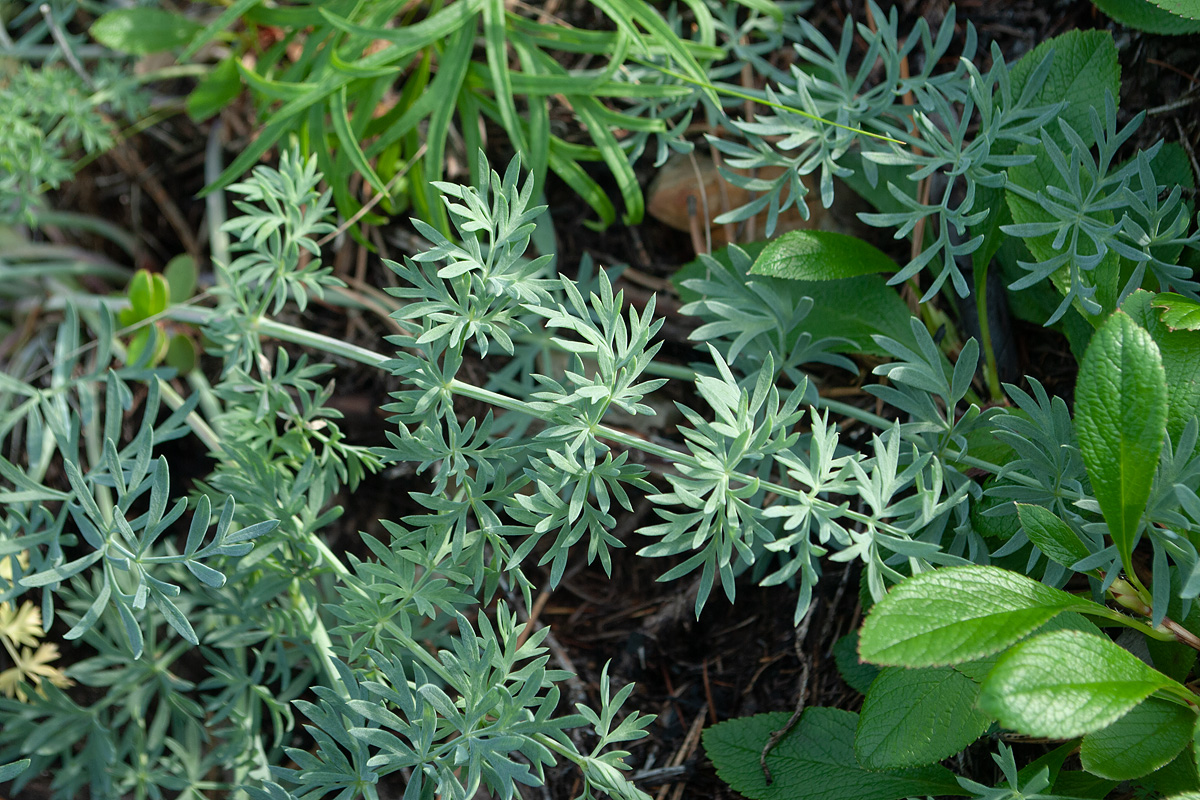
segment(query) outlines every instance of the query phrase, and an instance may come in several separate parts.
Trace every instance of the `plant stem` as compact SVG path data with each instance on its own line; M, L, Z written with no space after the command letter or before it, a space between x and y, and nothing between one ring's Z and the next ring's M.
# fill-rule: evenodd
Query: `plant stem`
M979 324L981 343L985 358L984 371L984 379L992 401L999 403L1005 400L1001 387L991 333L989 312L987 300L988 296L988 273L990 261L974 265L973 276L977 319Z

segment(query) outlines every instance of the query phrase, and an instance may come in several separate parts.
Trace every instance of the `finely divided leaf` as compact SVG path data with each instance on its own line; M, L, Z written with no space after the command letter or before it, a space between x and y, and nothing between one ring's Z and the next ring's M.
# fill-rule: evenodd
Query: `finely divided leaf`
M1069 525L1047 509L1041 506L1016 503L1021 525L1029 539L1050 559L1064 566L1068 567L1089 556L1090 552Z
M868 769L900 768L933 764L958 752L973 742L988 729L991 719L975 707L980 685L950 667L920 669L888 668L882 670L868 691L860 714L855 744L855 752L861 765Z
M798 230L785 233L775 238L765 247L752 266L750 272L785 279L815 281L833 280L880 272L895 272L899 268L887 255L868 243L855 237L827 231L809 230Z
M860 653L864 660L886 665L921 667L948 665L978 659L1008 647L1062 611L1085 609L1092 604L1013 572L990 566L968 566L939 569L917 575L897 585L871 610L860 633Z
M938 766L901 770L866 771L857 762L853 753L857 714L830 708L814 707L806 709L794 729L779 742L765 760L774 780L769 786L759 764L760 754L770 735L788 722L789 714L782 712L732 719L704 730L703 741L706 752L716 766L718 775L736 791L752 800L896 800L914 795L965 795L948 770Z
M1170 688L1185 691L1183 687L1152 668L1105 637L1076 631L1057 631L1030 638L1003 655L982 684L979 706L1006 727L1027 735L1066 739L1099 730L1113 723L1158 690Z
M1154 477L1167 424L1168 400L1166 377L1158 347L1148 332L1137 325L1129 315L1118 309L1094 335L1082 363L1076 389L1076 428L1081 452L1096 497L1127 571L1131 568L1131 554Z
M1197 714L1185 706L1152 696L1106 728L1087 735L1082 742L1080 756L1084 769L1096 775L1115 780L1127 780L1143 776L1166 765L1191 742Z

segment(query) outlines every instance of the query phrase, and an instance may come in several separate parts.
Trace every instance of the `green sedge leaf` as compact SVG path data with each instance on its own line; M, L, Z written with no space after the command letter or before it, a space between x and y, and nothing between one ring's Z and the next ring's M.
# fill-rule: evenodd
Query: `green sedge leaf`
M187 44L202 26L178 14L147 7L118 9L104 13L90 28L90 33L95 40L105 46L123 53L141 55L165 51Z
M1166 765L1191 742L1197 714L1183 705L1154 697L1150 697L1107 727L1090 734L1083 739L1080 751L1082 766L1089 772L1112 780L1129 780L1143 776Z
M855 753L860 764L867 769L904 768L936 763L962 750L986 731L992 720L975 707L980 685L950 667L911 669L893 668L883 669L868 690L859 718L855 743Z
M1081 452L1095 495L1126 570L1132 570L1131 555L1140 520L1150 493L1166 429L1168 412L1168 390L1160 351L1148 332L1137 325L1127 313L1117 310L1092 338L1082 363L1076 389L1076 428Z
M1089 556L1090 552L1068 524L1043 506L1016 503L1020 523L1030 540L1051 560L1068 567Z
M835 280L867 274L898 271L896 263L881 251L865 241L852 236L828 231L798 230L785 233L772 240L760 253L750 270L751 274L765 275L782 279L816 281Z
M949 771L939 766L902 770L868 771L857 763L854 753L854 737L858 722L856 714L831 708L813 707L805 710L795 727L772 750L765 759L774 781L768 786L759 762L760 755L772 732L785 726L790 715L784 712L757 715L729 720L704 730L703 743L707 754L716 766L718 775L736 791L752 800L840 800L851 797L857 800L894 800L911 796L964 794Z
M1061 612L1085 610L1093 604L1013 572L987 565L945 568L919 574L897 585L873 607L860 632L860 656L876 664L915 667L945 666L978 659L1008 647Z
M1163 675L1105 637L1076 631L1063 630L1035 636L1017 646L1002 656L982 684L978 705L1006 727L1028 735L1067 739L1103 729L1137 706L1157 690L1168 689L1190 695L1181 685Z

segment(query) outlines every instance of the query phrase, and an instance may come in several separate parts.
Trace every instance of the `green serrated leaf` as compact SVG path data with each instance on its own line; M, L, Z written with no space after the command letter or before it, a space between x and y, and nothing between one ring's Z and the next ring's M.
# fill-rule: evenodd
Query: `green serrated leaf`
M718 775L736 791L752 800L887 800L920 795L964 795L949 771L939 766L902 770L866 771L856 761L853 747L858 715L837 709L815 707L806 709L794 729L777 744L765 760L774 780L768 785L759 763L760 754L771 733L787 724L789 713L779 712L729 720L704 730L703 741L706 752L716 766Z
M1200 415L1200 329L1174 329L1166 321L1167 311L1160 320L1153 309L1162 294L1155 296L1145 291L1139 290L1131 294L1122 305L1122 310L1126 311L1137 324L1148 332L1157 346L1161 356L1166 380L1168 399L1167 431L1173 441L1178 442L1183 429L1191 418ZM1200 306L1196 306L1196 324L1200 327Z
M1087 735L1081 744L1080 755L1083 767L1095 775L1114 780L1127 780L1140 777L1160 768L1176 757L1191 741L1197 715L1186 706L1158 698L1151 697L1105 728Z
M1155 295L1152 303L1152 307L1163 309L1160 319L1162 323L1173 331L1185 330L1190 331L1200 331L1200 302L1171 292L1165 292Z
M1053 104L1064 100L1069 105L1058 115L1088 141L1091 136L1090 109L1103 109L1106 91L1116 98L1120 96L1120 67L1117 50L1111 34L1101 30L1073 30L1043 42L1021 58L1012 68L1010 78L1013 95L1019 96L1033 72L1048 52L1053 51L1053 60L1044 83L1031 100L1032 105ZM1058 142L1061 134L1056 123L1047 128Z
M973 742L988 729L991 719L975 707L980 685L950 667L919 669L885 668L870 686L860 713L854 750L860 764L867 769L905 768L935 763L958 752Z
M853 631L837 640L832 649L835 662L839 672L846 683L861 694L865 694L880 671L877 666L861 661L858 655L858 631Z
M940 569L920 574L900 583L872 608L860 632L860 656L877 664L916 667L944 666L978 659L1006 648L1061 612L1086 609L1093 604L1013 572L990 566L967 566Z
M1076 631L1056 631L1030 638L1003 655L982 684L978 705L1006 727L1028 735L1058 738L1070 738L1099 730L1113 723L1158 690L1169 689L1189 694L1183 687L1155 670L1105 637Z
M1049 559L1068 567L1091 555L1088 549L1066 522L1044 507L1017 503L1019 521L1029 538Z
M1137 325L1129 315L1118 309L1095 334L1083 359L1076 388L1076 428L1081 452L1096 498L1127 572L1132 569L1131 554L1154 477L1167 424L1168 395L1161 355L1149 333Z
M1097 8L1122 25L1145 32L1160 35L1181 35L1200 32L1200 21L1189 21L1157 6L1148 0L1092 0Z
M134 55L143 55L164 51L187 44L202 26L178 14L147 7L112 10L103 14L90 28L91 35L98 42L114 50Z
M1191 20L1200 20L1200 0L1150 0L1158 7L1172 14Z
M821 281L834 280L881 272L895 272L898 268L894 261L874 246L856 237L828 231L810 230L798 230L785 233L772 240L762 251L750 269L750 273L792 280Z

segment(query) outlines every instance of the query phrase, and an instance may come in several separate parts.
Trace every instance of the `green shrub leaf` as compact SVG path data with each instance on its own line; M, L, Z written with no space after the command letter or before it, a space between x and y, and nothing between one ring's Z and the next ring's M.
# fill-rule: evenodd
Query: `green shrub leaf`
M1119 310L1095 333L1082 362L1076 389L1076 428L1081 452L1095 495L1127 571L1132 568L1130 559L1139 524L1152 484L1167 424L1168 395L1161 355L1149 333L1137 325L1129 315Z
M785 233L772 240L761 252L751 268L750 273L792 280L826 281L882 272L895 272L898 268L894 261L874 246L856 237L828 231L808 230L797 230Z
M1049 51L1053 50L1053 57L1046 80L1034 96L1033 105L1052 104L1065 100L1068 104L1058 116L1085 137L1091 131L1090 114L1092 109L1103 109L1106 91L1114 97L1120 97L1120 68L1116 46L1110 33L1100 30L1074 30L1041 43L1017 62L1011 70L1012 93L1018 97L1036 68ZM1056 122L1046 128L1057 141L1064 141Z
M1076 631L1063 630L1032 637L1002 656L983 683L979 699L980 708L997 718L1001 725L1024 734L1066 739L1099 730L1113 723L1156 691L1169 688L1185 689L1105 637Z
M860 659L858 653L858 632L855 630L837 640L832 649L836 665L843 679L849 686L862 694L866 694L871 684L880 672L879 668Z
M1093 0L1094 4L1104 13L1124 26L1145 32L1161 35L1181 35L1200 32L1200 21L1189 21L1169 12L1147 0Z
M704 731L703 744L720 777L735 790L751 800L840 800L851 797L861 800L894 800L908 796L965 794L949 771L939 766L902 770L868 771L857 763L854 753L854 738L858 720L856 714L832 708L813 707L805 710L795 728L772 749L766 760L773 779L769 786L759 764L760 753L772 733L787 724L789 714L784 712L758 715L728 720Z
M1197 714L1185 706L1159 698L1151 697L1105 728L1088 735L1083 739L1080 755L1083 767L1091 773L1114 780L1129 780L1149 773L1169 763L1192 739Z
M950 667L919 669L889 668L883 669L868 690L860 715L855 742L855 752L860 764L867 769L903 768L935 763L960 751L986 731L992 720L975 707L980 685Z
M1167 321L1168 311L1160 319L1154 308L1163 294L1155 296L1139 289L1129 296L1122 305L1122 310L1126 311L1137 324L1148 332L1157 346L1162 359L1165 374L1168 398L1167 432L1174 442L1178 442L1183 429L1191 418L1200 415L1200 331L1182 326L1174 329ZM1194 324L1200 327L1200 307L1193 303Z
M1041 506L1022 504L1016 504L1021 525L1029 538L1049 559L1068 567L1089 556L1090 552L1070 526L1049 510Z
M105 46L117 51L134 55L142 55L169 50L187 44L202 26L178 14L147 7L112 10L102 15L89 29L94 39Z
M1168 12L1190 20L1200 20L1200 0L1150 0L1157 6Z
M1156 294L1152 303L1153 307L1163 309L1160 320L1173 331L1183 330L1194 331L1200 330L1200 303L1184 296L1169 292Z
M860 655L867 661L887 665L918 667L949 665L978 659L1008 647L1061 612L1084 609L1092 604L1013 572L990 566L968 566L941 569L917 575L899 584L872 608L860 633Z

